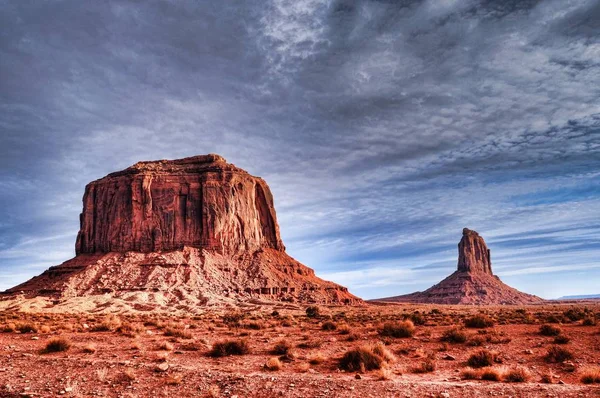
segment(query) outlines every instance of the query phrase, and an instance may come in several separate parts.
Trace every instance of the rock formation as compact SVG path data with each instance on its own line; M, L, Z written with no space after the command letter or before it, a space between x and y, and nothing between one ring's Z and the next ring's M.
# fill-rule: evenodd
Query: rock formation
M88 184L85 190L75 258L49 270L25 283L8 290L8 294L23 293L27 296L50 295L57 298L57 302L70 298L108 294L139 305L154 304L190 307L215 301L291 301L346 304L360 301L343 287L317 278L312 270L287 255L280 235L271 192L266 182L227 162L220 156L211 154L177 160L141 162Z
M496 276L492 272L490 251L484 240L477 232L464 228L462 238L458 246L459 252L457 270L445 279L427 290L405 295L375 300L377 301L447 304L475 304L479 305L492 304L513 304L517 305L541 303L545 301L538 297L521 292L505 284Z

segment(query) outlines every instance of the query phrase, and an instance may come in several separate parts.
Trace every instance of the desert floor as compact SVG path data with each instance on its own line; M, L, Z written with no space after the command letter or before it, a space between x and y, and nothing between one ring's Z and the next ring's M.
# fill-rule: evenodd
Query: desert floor
M366 305L362 307L317 307L319 314L308 317L305 306L280 305L260 306L240 312L233 309L214 309L202 314L184 317L149 313L132 315L29 313L6 311L0 312L0 397L100 396L105 397L187 396L216 397L581 397L600 396L600 304L579 303L521 307L475 307L416 305ZM221 351L212 351L218 342L229 342L244 355L215 356ZM488 365L481 368L471 368L467 362L477 352L482 362L471 365ZM343 370L342 356L359 347L365 348L347 356L347 370Z

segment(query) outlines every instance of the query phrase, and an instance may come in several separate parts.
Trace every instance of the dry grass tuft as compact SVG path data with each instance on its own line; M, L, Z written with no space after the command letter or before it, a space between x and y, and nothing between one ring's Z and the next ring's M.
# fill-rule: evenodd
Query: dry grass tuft
M443 332L441 339L441 341L456 344L465 343L468 337L466 333L462 329L458 328L452 328Z
M572 352L565 348L557 346L553 346L548 349L547 353L544 358L546 362L553 363L561 363L565 361L573 359L573 355Z
M478 351L473 354L468 358L467 363L470 367L474 368L478 368L487 367L493 365L497 358L497 354L493 353L488 350L483 349Z
M70 349L71 345L70 341L64 338L54 338L49 341L41 352L43 354L53 353L58 352L62 352L66 351Z
M494 325L494 321L489 317L485 315L481 314L478 314L466 319L464 323L467 328L474 328L481 329L490 327Z
M504 375L504 381L509 382L516 383L523 382L527 382L531 377L530 373L524 368L520 367L516 367L508 370Z
M398 338L405 338L412 337L415 332L415 327L413 321L408 320L395 323L385 323L379 333L382 336Z
M580 381L585 384L589 384L600 383L600 367L589 367L582 370L581 373Z
M540 326L539 331L540 334L546 336L556 336L560 335L562 331L559 327L553 325L547 324L545 324Z
M221 357L235 355L247 355L250 351L249 346L245 340L229 340L225 341L221 341L214 344L209 354L210 356L215 357Z
M268 359L264 366L266 370L272 371L276 371L281 370L283 366L281 362L278 358L273 357Z

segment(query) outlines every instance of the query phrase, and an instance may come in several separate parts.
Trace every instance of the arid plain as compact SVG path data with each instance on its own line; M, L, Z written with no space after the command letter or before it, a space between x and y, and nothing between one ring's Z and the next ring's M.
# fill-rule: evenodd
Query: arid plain
M464 397L487 396L538 397L581 397L600 396L600 327L600 304L591 302L525 306L445 306L406 304L367 304L360 306L249 305L244 308L213 310L194 316L172 316L141 312L127 315L26 313L5 310L0 315L0 397L94 396L127 397L157 396L248 397Z

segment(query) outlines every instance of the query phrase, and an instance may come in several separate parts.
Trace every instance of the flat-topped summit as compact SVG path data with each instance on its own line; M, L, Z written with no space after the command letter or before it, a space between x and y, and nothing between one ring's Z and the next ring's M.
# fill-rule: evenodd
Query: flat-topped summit
M130 297L132 304L138 300L191 306L211 300L248 300L295 301L325 303L351 303L360 301L343 287L316 277L314 271L287 255L280 234L272 194L266 182L229 163L220 155L210 154L175 160L144 161L90 183L86 186L76 245L76 257L8 291L12 293L24 292L29 296L48 294L65 298L108 293L116 297ZM150 299L147 292L152 292L161 298Z
M424 291L410 294L375 300L379 301L448 304L532 304L545 302L541 298L521 292L505 284L492 272L491 259L491 253L482 237L475 231L464 228L462 237L458 245L458 257L457 270L441 282Z
M168 160L140 161L129 167L123 170L111 173L98 181L129 174L152 173L160 174L164 173L175 174L194 173L206 171L216 171L221 170L226 171L243 173L248 174L246 171L227 162L225 158L216 154L208 154L206 155L200 155L172 160Z

